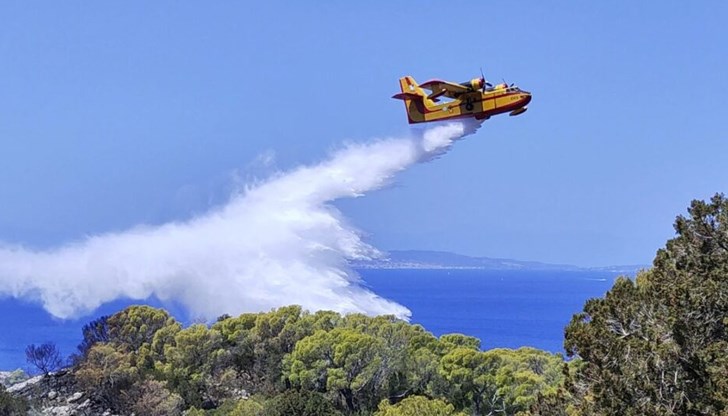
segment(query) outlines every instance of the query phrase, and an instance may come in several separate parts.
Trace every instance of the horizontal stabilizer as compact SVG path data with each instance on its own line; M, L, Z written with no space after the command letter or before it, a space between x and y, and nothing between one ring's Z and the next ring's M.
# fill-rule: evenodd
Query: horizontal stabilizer
M422 95L414 93L408 92L404 92L396 94L391 97L395 99L400 99L404 100L409 99L422 99L423 97Z

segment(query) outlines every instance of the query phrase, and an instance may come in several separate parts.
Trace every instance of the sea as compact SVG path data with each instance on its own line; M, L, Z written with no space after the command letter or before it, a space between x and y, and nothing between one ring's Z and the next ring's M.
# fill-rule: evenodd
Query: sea
M426 269L364 269L359 271L364 285L380 295L404 305L412 312L411 323L419 324L437 336L450 333L459 333L479 338L483 349L529 346L562 354L564 329L574 314L581 311L586 300L604 295L618 276L617 272L583 270L573 271L541 270ZM129 305L142 303L167 308L179 321L188 322L184 310L178 305L162 303L156 300L141 301L121 300L106 304L90 315L80 319L64 320L53 318L38 305L15 299L5 298L0 301L0 370L30 369L25 359L25 348L31 344L54 342L63 355L71 355L81 341L83 325L101 316L112 314Z

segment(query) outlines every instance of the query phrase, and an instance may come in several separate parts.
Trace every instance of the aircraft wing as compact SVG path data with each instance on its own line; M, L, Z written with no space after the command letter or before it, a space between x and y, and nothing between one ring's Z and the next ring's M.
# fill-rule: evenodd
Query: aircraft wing
M470 88L458 84L440 80L431 80L419 85L420 87L432 91L433 95L437 94L437 96L443 95L449 98L456 98L461 95L465 93L472 92Z

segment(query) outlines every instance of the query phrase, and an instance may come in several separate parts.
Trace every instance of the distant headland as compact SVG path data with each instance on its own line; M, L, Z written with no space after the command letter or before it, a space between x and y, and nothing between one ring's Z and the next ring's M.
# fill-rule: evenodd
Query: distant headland
M542 270L565 271L602 271L634 275L638 270L650 268L650 265L620 265L596 267L582 267L565 264L554 264L538 262L498 258L468 256L449 252L422 250L393 250L388 252L384 258L364 261L360 260L349 262L354 269L471 269L494 270Z

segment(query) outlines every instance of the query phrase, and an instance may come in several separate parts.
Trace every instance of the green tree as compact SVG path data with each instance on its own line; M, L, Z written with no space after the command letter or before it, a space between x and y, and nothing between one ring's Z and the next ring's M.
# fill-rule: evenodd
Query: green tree
M133 357L128 353L118 351L113 346L103 343L99 343L92 346L88 352L86 359L80 363L75 374L78 382L85 390L90 392L97 400L114 409L121 410L125 404L122 392L131 387L139 378L138 370L133 364Z
M307 327L300 324L304 314L300 306L295 305L281 308L264 314L259 314L252 330L253 354L254 358L253 367L254 381L260 391L270 394L282 390L286 387L281 385L282 375L282 365L283 357L291 352L298 341L311 333Z
M163 360L157 361L155 367L171 385L184 399L188 405L203 406L207 407L212 406L225 396L225 387L223 383L217 383L224 372L224 365L227 361L228 354L222 347L222 340L219 332L210 330L205 325L197 324L184 329L176 333L173 341L165 345Z
M500 363L497 355L489 354L469 348L458 347L454 349L442 358L440 366L440 373L449 382L451 389L448 400L462 410L472 408L474 414L481 415L486 408L495 407L496 403L489 403L492 397L496 397L495 373Z
M245 398L247 399L227 400L215 409L203 410L192 407L185 412L185 416L263 416L264 407L257 399L249 398Z
M450 348L462 347L466 348L470 348L476 350L480 350L481 345L481 341L477 338L460 334L444 334L439 338L443 346Z
M618 279L604 298L588 300L583 313L574 316L566 331L565 347L569 355L580 357L584 362L567 383L581 414L667 415L724 415L728 410L726 378L728 374L728 343L726 320L728 313L728 201L721 195L716 195L709 202L693 201L686 217L679 216L675 223L676 237L658 252L651 270L640 273L634 282L625 278Z
M241 399L236 402L234 407L225 416L262 416L264 408L261 404L254 400L250 399Z
M678 362L686 377L682 390L687 400L689 411L715 414L728 411L728 391L725 382L728 371L728 327L726 319L728 315L728 200L721 194L717 194L709 202L694 200L688 210L689 217L679 216L675 223L677 237L667 242L666 247L658 251L654 264L652 278L645 281L645 290L655 293L653 298L666 308L673 339L678 351Z
M555 391L562 380L561 370L563 362L559 356L531 348L522 348L517 350L503 349L495 349L483 352L468 348L458 347L444 356L441 361L440 373L450 383L449 400L460 409L471 409L474 414L482 415L491 414L514 414L527 411L536 401L538 394Z
M557 394L559 388L562 384L564 377L562 373L564 362L561 356L533 348L523 347L515 350L509 349L495 349L487 351L488 354L498 354L501 364L497 370L495 380L497 389L496 393L506 414L515 414L526 411L535 404L539 395L547 397Z
M465 416L465 414L456 412L453 405L439 399L432 399L422 396L411 396L394 405L390 404L387 400L381 402L374 416Z
M107 322L108 342L114 345L117 349L131 353L135 361L134 365L145 370L153 368L155 356L154 351L158 354L163 348L164 341L169 341L175 333L181 329L181 325L164 310L142 305L128 307L108 318ZM160 339L158 335L155 343L155 337L159 331L168 335L166 338Z
M680 386L685 375L678 362L676 345L672 341L665 308L653 301L651 293L643 291L629 279L619 278L604 299L592 299L587 302L582 313L574 316L566 331L565 347L569 355L581 357L583 365L571 381L572 391L581 399L581 408L585 413L593 403L599 409L624 415L639 414L649 415L668 414L681 406L685 399ZM640 279L647 278L646 274L641 274Z
M435 394L441 390L443 381L438 372L438 365L440 357L445 349L432 334L424 330L423 326L410 324L390 315L371 317L360 314L353 314L347 316L342 323L343 327L352 329L372 336L379 340L382 347L379 355L382 360L381 378L384 382L382 391L390 401L395 402L413 394Z
M255 338L253 332L259 314L243 314L237 317L220 318L210 329L220 334L221 346L227 353L227 361L226 365L230 371L232 378L229 382L231 387L235 388L244 389L251 392L258 391L258 385L255 370Z
M288 390L275 396L266 403L261 414L263 416L338 416L342 414L327 400L321 394L304 390Z
M321 330L297 343L293 351L284 361L285 375L292 384L307 390L331 393L340 397L348 411L355 411L361 409L374 408L384 394L382 390L385 384L385 369L382 356L383 346L382 341L370 335L344 328L336 328L330 331Z

